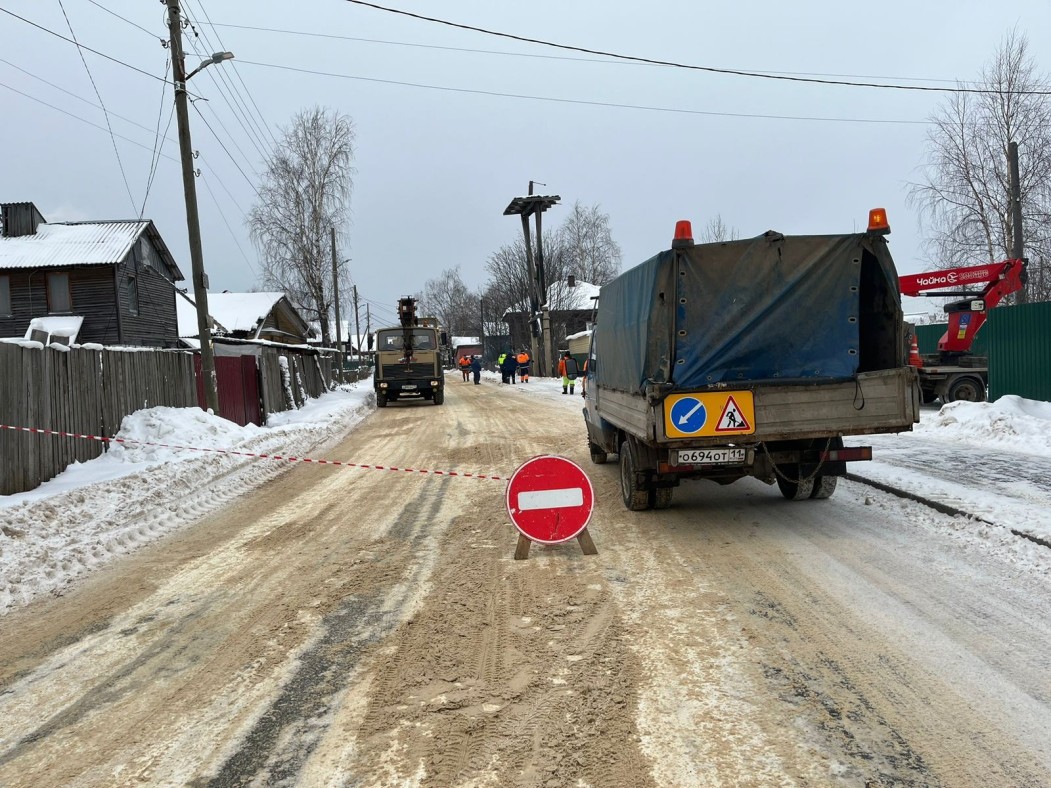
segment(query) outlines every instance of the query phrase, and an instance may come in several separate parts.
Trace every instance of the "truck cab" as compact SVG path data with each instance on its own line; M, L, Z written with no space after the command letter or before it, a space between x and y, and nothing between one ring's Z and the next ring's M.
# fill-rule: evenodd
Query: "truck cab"
M399 301L399 311L403 325L379 329L376 333L375 349L374 388L378 407L386 407L389 402L401 400L429 401L441 406L444 401L444 374L442 369L440 347L444 336L434 321L427 319L417 320L415 313L415 299L405 297Z

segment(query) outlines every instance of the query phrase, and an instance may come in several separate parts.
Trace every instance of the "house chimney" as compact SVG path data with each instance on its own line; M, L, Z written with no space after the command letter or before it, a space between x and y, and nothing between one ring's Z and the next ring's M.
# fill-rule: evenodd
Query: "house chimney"
M41 215L34 204L30 202L14 203L0 204L0 237L14 237L34 235L39 224L45 223L45 219Z
M568 275L567 279L567 283L568 287L573 288L576 284L574 275Z

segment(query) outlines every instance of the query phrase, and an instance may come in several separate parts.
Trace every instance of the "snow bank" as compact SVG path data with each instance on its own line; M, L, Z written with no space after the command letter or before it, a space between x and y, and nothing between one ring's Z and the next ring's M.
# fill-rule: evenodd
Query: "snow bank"
M1029 400L1013 395L1005 395L994 402L973 403L960 401L944 405L936 415L924 417L923 422L915 427L914 434L923 438L955 442L977 447L994 446L1001 450L1046 456L1051 456L1051 403Z

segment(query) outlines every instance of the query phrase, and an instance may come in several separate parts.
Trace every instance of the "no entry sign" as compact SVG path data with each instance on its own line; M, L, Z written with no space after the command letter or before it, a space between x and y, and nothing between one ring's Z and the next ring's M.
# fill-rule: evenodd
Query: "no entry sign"
M506 504L509 515L519 532L530 540L546 544L556 544L576 538L586 528L593 510L594 494L591 482L580 466L565 458L552 455L542 455L528 460L514 472L506 487Z

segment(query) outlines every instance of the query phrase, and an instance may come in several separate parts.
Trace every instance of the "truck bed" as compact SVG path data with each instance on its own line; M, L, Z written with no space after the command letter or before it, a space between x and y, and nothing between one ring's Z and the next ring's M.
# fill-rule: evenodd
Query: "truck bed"
M725 436L678 438L668 438L664 431L663 402L648 403L644 396L606 389L599 390L598 397L602 418L650 445L694 447L794 439L909 431L918 418L920 404L915 372L910 367L858 373L854 381L808 381L800 383L753 383L736 386L710 387L696 391L749 391L753 392L756 424L754 433L730 438Z

